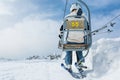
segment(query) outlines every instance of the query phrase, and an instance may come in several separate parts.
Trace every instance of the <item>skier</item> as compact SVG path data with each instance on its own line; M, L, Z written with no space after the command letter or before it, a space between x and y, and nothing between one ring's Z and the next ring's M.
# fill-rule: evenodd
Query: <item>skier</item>
M69 14L64 18L67 20L69 20L73 18L73 17L68 17L70 16L80 16L85 17L83 14L81 7L78 3L73 3L71 6L70 10L70 14ZM70 70L72 70L71 66L72 64L72 51L66 51L65 61L66 67ZM86 61L84 60L83 56L82 51L76 51L77 63L78 66L82 66L83 64L82 63ZM61 32L63 29L63 24L60 29ZM67 42L68 44L71 43L75 43L73 42ZM59 35L60 38L63 36ZM80 70L82 69L81 67ZM74 18L75 18L76 17L74 17ZM81 17L79 17L79 18L80 18Z

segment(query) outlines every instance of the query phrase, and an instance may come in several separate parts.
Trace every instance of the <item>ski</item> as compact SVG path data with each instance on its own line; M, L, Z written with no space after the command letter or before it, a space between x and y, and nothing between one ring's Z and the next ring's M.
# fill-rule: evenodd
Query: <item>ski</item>
M87 66L82 66L84 65L78 66L77 63L75 63L75 67L78 69L80 76L78 77L85 78L86 77L86 73L85 72L83 69L83 68L87 69Z
M68 73L69 71L69 73L73 78L80 79L79 75L78 74L73 72L73 71L68 69L62 62L61 65Z

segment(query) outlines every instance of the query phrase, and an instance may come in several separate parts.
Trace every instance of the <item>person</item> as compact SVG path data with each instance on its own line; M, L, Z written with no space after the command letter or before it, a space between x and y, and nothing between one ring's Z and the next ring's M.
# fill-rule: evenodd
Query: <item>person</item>
M73 3L71 6L70 10L70 14L69 14L64 18L67 19L71 19L73 18L68 16L84 16L80 5L77 3ZM67 68L71 70L72 69L71 64L72 66L72 52L74 51L66 51L65 62ZM76 51L77 63L79 66L82 65L83 62L85 62L82 52L83 51ZM63 24L60 29L61 32L63 29ZM60 34L59 37L61 38ZM69 42L68 41L68 43L69 43ZM72 43L72 42L71 41L71 43Z

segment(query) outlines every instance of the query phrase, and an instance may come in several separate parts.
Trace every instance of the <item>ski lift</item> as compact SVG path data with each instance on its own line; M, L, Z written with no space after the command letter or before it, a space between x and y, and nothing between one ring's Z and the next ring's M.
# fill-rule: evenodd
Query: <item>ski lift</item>
M113 22L113 24L111 21L110 25L111 27L115 27L113 26L117 23Z
M63 24L63 28L61 32L61 38L59 44L59 48L63 50L64 51L78 51L89 50L90 47L92 43L92 35L90 34L91 30L91 22L90 15L90 11L88 7L83 1L79 0L78 0L80 3L84 5L84 6L87 10L87 15L88 13L87 19L83 16L68 16L67 18L71 17L75 17L71 20L65 19ZM72 35L70 36L69 34L75 34L78 36L74 36Z

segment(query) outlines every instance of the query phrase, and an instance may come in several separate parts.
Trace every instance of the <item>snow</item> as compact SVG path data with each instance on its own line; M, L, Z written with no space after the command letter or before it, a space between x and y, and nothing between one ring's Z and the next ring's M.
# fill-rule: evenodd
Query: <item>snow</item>
M55 61L48 61L42 60L39 60L35 61L14 61L4 62L0 62L0 80L54 80L52 79L59 80L66 80L66 78L67 76L67 79L72 80L72 77L68 74L70 73L68 73L61 68L59 62Z
M47 60L22 60L20 61L0 61L0 80L76 80L75 78L71 77L71 75L60 66L60 64L62 60L51 60L53 61ZM87 74L87 78L83 79L84 80L118 80L120 78L119 73L120 75L120 38L108 39L104 39L106 38L102 39L101 39L93 43L92 48L90 50L90 55L92 52L93 60L93 70L91 71Z
M108 79L110 80L119 79L120 77L118 76L119 77L114 77L117 76L120 72L120 38L116 38L112 39L101 39L94 43L92 47L91 51L93 54L93 66L94 70L91 74L93 79L94 78L98 78L95 80L101 80L99 79L104 80Z

